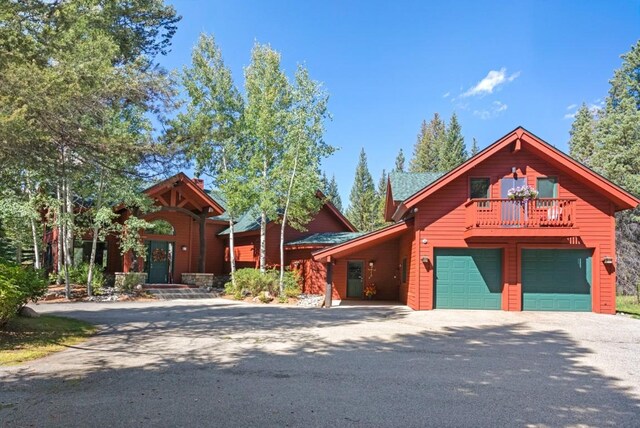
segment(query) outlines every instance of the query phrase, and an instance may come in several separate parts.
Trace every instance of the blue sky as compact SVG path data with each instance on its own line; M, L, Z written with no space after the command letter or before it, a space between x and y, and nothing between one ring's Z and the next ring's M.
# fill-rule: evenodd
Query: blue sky
M243 69L249 62L251 48L255 42L268 43L282 54L283 68L291 75L298 63L304 63L314 79L323 82L331 97L329 107L334 119L327 124L326 141L340 149L323 164L328 176L335 174L346 209L360 148L365 147L371 172L377 182L383 169L392 169L398 149L402 148L409 160L421 121L438 112L447 120L454 111L458 114L467 146L475 136L481 149L520 124L565 152L573 114L581 102L598 105L606 95L612 72L622 64L619 56L628 51L640 36L640 0L586 1L388 1L384 2L330 1L218 1L170 0L183 17L173 41L172 52L158 60L167 69L180 68L190 62L190 52L201 31L214 35L239 87L243 86Z

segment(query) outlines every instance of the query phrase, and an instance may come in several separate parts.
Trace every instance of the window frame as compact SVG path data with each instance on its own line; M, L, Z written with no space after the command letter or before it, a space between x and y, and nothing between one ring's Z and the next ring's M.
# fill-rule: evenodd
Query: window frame
M469 178L468 189L468 200L479 199L491 199L491 177L485 176L474 176ZM487 184L488 184L487 189L487 193L485 197L481 198L474 198L471 193L473 188L472 182L475 180L486 180ZM490 205L489 201L486 201L477 203L477 209L490 209Z

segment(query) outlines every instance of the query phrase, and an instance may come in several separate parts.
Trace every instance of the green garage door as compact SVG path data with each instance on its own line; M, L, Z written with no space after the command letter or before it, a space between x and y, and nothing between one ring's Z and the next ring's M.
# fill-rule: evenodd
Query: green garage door
M591 296L591 273L592 259L590 250L522 249L522 270L523 310L554 311L592 311Z
M498 249L435 249L435 308L464 309L501 309L502 274L502 251Z

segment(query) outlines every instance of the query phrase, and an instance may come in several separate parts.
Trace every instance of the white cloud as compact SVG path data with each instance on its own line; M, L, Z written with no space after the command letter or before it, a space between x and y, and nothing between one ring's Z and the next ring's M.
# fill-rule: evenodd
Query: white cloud
M567 107L566 109L568 110L572 110L576 108L577 106L577 104L572 104L568 106Z
M507 71L504 67L499 70L492 70L481 80L474 86L470 88L460 96L464 97L490 94L499 86L514 80L520 75L520 71L514 73L510 75L507 75Z
M573 119L575 118L576 112L572 112L574 113L568 113L564 115L564 119Z
M498 116L502 112L506 111L509 106L499 101L494 101L488 109L478 110L474 110L473 114L483 120L487 120Z
M450 96L450 92L445 92L447 93L443 94L443 98L446 98Z

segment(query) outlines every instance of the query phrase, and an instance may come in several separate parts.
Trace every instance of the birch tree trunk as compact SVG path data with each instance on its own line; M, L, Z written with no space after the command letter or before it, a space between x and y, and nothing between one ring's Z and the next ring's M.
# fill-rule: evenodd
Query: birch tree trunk
M38 243L37 228L34 217L30 215L30 223L32 234L33 245L34 255L34 265L35 269L40 269L41 265L40 260L40 247ZM26 181L26 191L28 198L29 204L31 205L33 201L33 193L31 189L31 183L29 178L27 174Z
M56 188L57 206L55 216L56 214L56 221L55 219L57 234L57 240L56 244L57 248L56 267L56 284L59 285L61 284L61 274L63 270L63 246L62 241L64 234L62 223L62 215L61 202L62 200L60 183L56 183Z
M68 201L68 181L63 177L62 194L63 199L61 204L63 213L62 228L62 234L59 238L62 242L62 247L64 258L64 264L63 264L65 280L65 295L67 299L71 299L71 287L69 273L69 268L72 263L69 251L68 239L69 229L69 222L67 216L68 209L67 205Z
M280 296L284 296L284 272L285 268L284 247L284 239L287 221L288 212L295 178L297 170L298 158L298 147L296 147L296 153L294 159L294 164L289 182L281 226L280 235L280 273L279 284Z
M87 294L90 298L93 294L93 289L92 284L95 261L96 254L97 248L97 244L99 229L99 224L97 220L98 219L94 219L94 223L92 239L92 245L88 269L87 282ZM104 185L104 171L101 169L97 200L95 207L96 211L96 217L98 214L98 210L100 210L102 206L103 193Z
M234 235L235 231L234 226L234 217L231 213L229 216L229 247L230 255L229 253L231 281L235 291L236 287L236 281L235 274L236 270L235 249L235 242ZM227 158L226 153L223 148L222 157L222 162L224 173L228 174Z
M267 216L265 211L261 210L260 237L260 247L259 264L261 273L266 273L266 236ZM266 190L267 182L267 162L265 158L263 165L263 190L267 191Z

